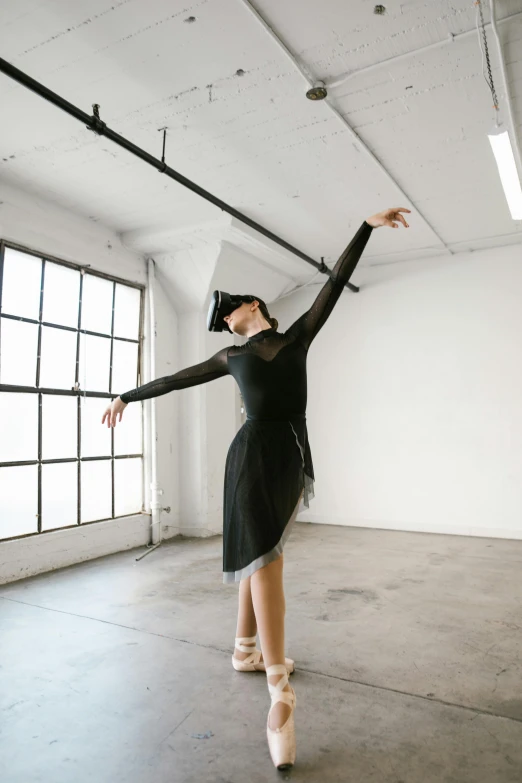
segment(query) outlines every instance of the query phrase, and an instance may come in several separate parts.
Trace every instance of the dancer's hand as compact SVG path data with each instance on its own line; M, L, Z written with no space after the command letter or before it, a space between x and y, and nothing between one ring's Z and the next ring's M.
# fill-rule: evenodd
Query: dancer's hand
M116 397L109 406L104 413L101 424L103 424L107 418L107 427L116 426L117 417L119 413L119 421L123 420L122 419L122 414L127 404L122 401L120 397Z
M409 227L403 216L399 213L404 212L410 213L411 210L404 208L390 208L374 215L366 220L368 224L375 228L382 226L388 226L394 228L399 227L397 222L392 222L398 220L406 227Z

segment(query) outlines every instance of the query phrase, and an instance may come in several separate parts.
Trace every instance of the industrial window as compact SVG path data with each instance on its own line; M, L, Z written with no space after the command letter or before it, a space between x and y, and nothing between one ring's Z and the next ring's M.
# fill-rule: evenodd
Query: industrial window
M143 505L143 458L142 403L127 407L124 421L114 429L101 424L103 412L114 395L139 385L143 288L69 263L46 257L0 242L0 539L9 539L68 528L140 512Z

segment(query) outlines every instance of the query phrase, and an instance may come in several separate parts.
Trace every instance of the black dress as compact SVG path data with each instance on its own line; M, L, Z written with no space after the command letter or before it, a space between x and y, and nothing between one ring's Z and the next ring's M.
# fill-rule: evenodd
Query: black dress
M156 380L120 395L123 402L141 400L211 381L229 374L234 377L239 386L246 406L247 418L231 442L226 459L224 482L223 555L223 583L236 583L279 557L299 511L309 507L309 500L314 497L314 473L306 423L307 386L306 357L311 343L327 319L355 268L373 230L365 220L340 258L311 306L283 334L272 328L263 330L250 337L244 345L223 348L204 362Z

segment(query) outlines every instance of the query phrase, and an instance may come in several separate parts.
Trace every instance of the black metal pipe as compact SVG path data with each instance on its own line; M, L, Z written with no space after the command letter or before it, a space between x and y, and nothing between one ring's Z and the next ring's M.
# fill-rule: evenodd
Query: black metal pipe
M153 167L239 220L307 262L323 273L331 276L331 271L322 260L320 264L312 258L281 238L199 186L147 152L109 128L100 118L98 105L93 105L94 115L89 115L0 57L0 71L26 87L86 125L88 129L106 137ZM346 287L355 292L360 289L356 286L347 281Z

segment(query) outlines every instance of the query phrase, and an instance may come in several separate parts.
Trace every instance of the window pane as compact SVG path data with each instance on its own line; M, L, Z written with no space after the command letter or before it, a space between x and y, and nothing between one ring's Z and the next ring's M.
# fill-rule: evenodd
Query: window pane
M120 284L116 284L114 322L114 335L130 339L138 339L139 335L140 301L141 295L140 290Z
M42 530L49 530L62 527L75 525L77 521L77 497L78 463L73 463L42 465Z
M137 386L138 348L138 343L132 343L124 342L114 339L113 356L112 391L117 394L133 389Z
M0 383L7 384L14 384L35 387L36 383L36 368L38 337L38 331L39 327L35 324L14 321L6 318L1 318L0 331Z
M133 403L125 408L123 412L122 421L117 421L114 433L115 454L121 455L126 454L142 454L142 405L139 403Z
M79 379L80 389L88 391L98 391L109 392L110 351L111 342L110 338L98 337L82 333L80 336L80 368Z
M9 248L5 249L2 294L2 312L12 315L17 315L38 320L39 316L41 281L42 259Z
M77 401L76 397L54 396L45 393L42 397L42 456L43 460L52 459L65 459L77 456Z
M81 328L89 331L93 331L104 334L111 334L113 289L114 283L104 279L85 273L83 281L82 308Z
M130 458L128 459L118 459L114 461L115 473L115 516L119 516L127 514L139 513L142 508L142 458Z
M81 457L95 457L110 456L111 452L111 428L107 427L107 423L101 424L103 414L110 403L110 399L101 399L85 397L80 397L81 411Z
M45 268L43 310L42 320L49 322L77 328L78 324L80 278L80 272L51 262L46 262Z
M0 392L0 462L7 462L37 460L38 456L38 394Z
M73 389L75 384L75 374L77 333L51 327L42 326L42 333L40 375L39 386L43 388L68 389Z
M81 462L81 522L88 522L112 518L112 460L104 460L103 461Z
M38 465L32 466L10 467L0 468L0 537L5 538L37 532L38 528L37 519L37 495Z

